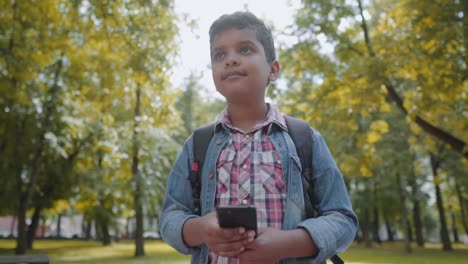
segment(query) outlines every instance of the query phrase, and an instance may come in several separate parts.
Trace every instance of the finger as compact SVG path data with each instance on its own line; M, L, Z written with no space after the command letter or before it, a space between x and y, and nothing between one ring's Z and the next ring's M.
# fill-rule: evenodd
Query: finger
M219 231L218 235L224 239L228 241L234 241L239 240L248 236L248 234L244 228L221 228Z
M235 250L225 251L219 251L218 255L220 256L227 257L232 257L237 256L242 253L245 249L246 248L242 247L240 248Z
M252 241L244 243L244 247L248 250L254 250L258 248L258 245L255 240Z
M254 231L251 231L247 232L245 237L244 244L246 246L247 246L255 242L256 237L256 233Z
M257 235L259 235L263 233L268 229L264 227L262 228L258 228L257 233Z
M239 257L240 263L253 263L252 260L254 256L254 252L255 251L246 249L237 257Z
M223 254L227 254L231 255L233 254L237 255L245 250L245 246L243 245L247 242L244 240L241 240L237 241L228 243L224 243L218 244L216 248L218 252L222 252Z

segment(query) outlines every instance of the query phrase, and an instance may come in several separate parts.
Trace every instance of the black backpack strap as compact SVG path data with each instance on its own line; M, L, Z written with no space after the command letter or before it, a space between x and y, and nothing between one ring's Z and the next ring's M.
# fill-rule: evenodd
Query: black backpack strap
M310 126L307 122L285 115L284 115L290 137L294 143L298 156L299 156L302 168L302 178L304 198L306 212L307 218L312 218L316 216L316 211L314 207L313 194L313 187L311 179L313 171L312 160L313 156L312 151L312 147L314 140L313 135L310 130ZM335 264L344 264L344 262L338 255L334 255L329 259Z
M205 126L199 128L194 131L193 136L193 149L194 159L191 165L190 180L192 191L194 210L194 214L201 215L200 197L201 191L201 174L207 150L213 136L214 132L214 128L215 124L212 123Z
M313 188L312 183L310 180L312 176L312 151L313 137L310 131L310 125L307 123L301 120L285 115L285 120L288 128L289 134L296 148L296 151L300 159L301 164L302 168L302 178L305 207L306 209L306 214L308 218L315 217L315 209L313 205Z

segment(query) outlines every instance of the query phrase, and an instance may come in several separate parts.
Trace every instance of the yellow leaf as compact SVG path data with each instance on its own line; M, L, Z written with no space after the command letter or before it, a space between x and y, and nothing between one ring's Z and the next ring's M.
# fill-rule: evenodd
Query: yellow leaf
M410 144L415 145L419 142L418 141L417 137L413 136L410 136L408 140Z
M378 142L381 138L381 135L379 133L372 131L367 134L367 142L369 142L371 144Z
M54 207L50 210L58 214L63 212L70 207L69 202L65 200L57 200L56 202L55 200Z
M380 111L380 112L387 113L391 112L391 108L389 104L385 102L379 105Z
M372 176L372 172L371 171L367 166L363 165L361 165L360 168L360 172L362 176L364 176L368 177Z
M387 133L389 131L389 127L387 122L383 120L379 120L372 122L371 127L370 125L371 130L378 132L381 134Z

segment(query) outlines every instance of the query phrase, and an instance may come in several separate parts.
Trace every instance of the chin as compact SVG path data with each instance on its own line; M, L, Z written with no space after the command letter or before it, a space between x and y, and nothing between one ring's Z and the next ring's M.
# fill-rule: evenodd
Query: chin
M226 97L229 96L239 94L243 94L247 96L248 96L248 91L246 91L244 86L240 85L234 85L236 86L229 85L231 86L224 86L220 88L217 88L217 91Z

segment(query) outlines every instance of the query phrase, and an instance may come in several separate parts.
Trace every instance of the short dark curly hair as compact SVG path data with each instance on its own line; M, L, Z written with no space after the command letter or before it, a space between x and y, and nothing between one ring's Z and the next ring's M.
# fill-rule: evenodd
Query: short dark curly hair
M223 15L216 20L211 26L209 31L210 41L210 53L215 36L219 33L225 30L233 28L240 29L248 28L254 30L256 33L257 39L263 46L268 64L276 60L275 49L272 34L270 29L263 21L259 19L253 14L249 12L243 12L239 11L232 14L227 14Z

